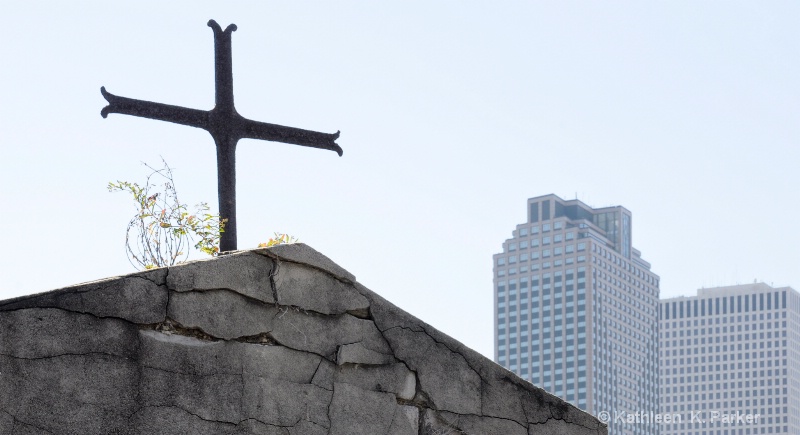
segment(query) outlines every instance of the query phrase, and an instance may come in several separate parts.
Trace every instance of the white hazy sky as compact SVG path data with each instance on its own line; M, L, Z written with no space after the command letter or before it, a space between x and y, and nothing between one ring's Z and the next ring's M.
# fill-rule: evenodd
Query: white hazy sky
M213 39L208 19L240 28L233 35L234 86L238 111L251 119L326 132L340 131L344 154L268 142L244 140L238 144L239 248L254 247L277 230L295 235L355 274L361 282L407 310L486 355L492 355L492 256L526 215L526 198L549 193L582 200L592 206L623 205L633 212L633 243L661 277L661 297L693 294L700 287L760 281L800 287L800 232L791 229L800 207L796 173L800 167L800 5L796 2L481 2L474 1L142 2L3 2L0 32L0 223L6 248L0 251L0 298L4 299L133 271L123 250L125 226L136 209L125 195L106 192L109 180L142 180L147 172L140 162L157 163L162 155L173 168L181 201L216 203L215 147L206 131L116 114L102 120L100 86L120 96L204 109L214 106Z

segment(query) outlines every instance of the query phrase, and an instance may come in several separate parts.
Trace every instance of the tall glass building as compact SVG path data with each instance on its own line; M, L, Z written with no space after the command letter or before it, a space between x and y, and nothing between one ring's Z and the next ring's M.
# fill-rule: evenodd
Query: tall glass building
M800 293L788 287L775 288L763 283L749 284L698 290L697 296L661 300L659 314L660 326L661 414L678 414L682 419L662 425L661 435L713 435L800 434Z
M577 200L564 200L554 194L527 199L527 221L517 225L510 238L503 243L503 251L493 256L494 276L495 361L527 380L595 415L606 412L610 434L658 434L659 424L651 418L658 410L658 328L659 278L632 245L632 217L630 211L620 206L594 209Z

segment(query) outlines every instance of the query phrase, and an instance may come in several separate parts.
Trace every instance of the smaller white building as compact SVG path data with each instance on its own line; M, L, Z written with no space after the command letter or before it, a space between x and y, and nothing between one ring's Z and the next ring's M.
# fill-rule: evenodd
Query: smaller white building
M659 322L660 414L681 416L676 420L661 425L661 435L739 435L762 434L800 434L800 293L789 287L775 288L763 283L749 284L698 290L697 296L660 300Z

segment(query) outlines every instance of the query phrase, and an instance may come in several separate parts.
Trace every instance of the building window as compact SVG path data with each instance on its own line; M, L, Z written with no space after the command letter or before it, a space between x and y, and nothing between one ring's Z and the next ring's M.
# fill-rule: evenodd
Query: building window
M533 223L539 222L539 203L532 203L530 206L530 222Z

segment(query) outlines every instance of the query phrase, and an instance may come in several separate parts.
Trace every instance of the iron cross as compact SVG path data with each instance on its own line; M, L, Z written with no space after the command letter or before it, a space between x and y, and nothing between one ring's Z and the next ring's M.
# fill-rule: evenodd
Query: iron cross
M341 148L335 141L339 136L339 132L329 134L259 122L247 119L238 114L234 106L232 71L231 36L237 28L235 24L229 25L224 31L213 19L208 22L214 33L215 61L215 107L209 111L205 111L121 97L111 94L101 87L101 93L109 104L101 110L101 114L105 119L109 113L117 113L171 122L204 129L209 132L215 141L217 152L219 212L221 218L227 220L220 242L220 251L231 251L237 249L235 177L235 150L238 141L243 138L258 139L311 147L335 151L341 156L343 152Z

